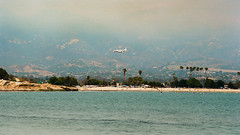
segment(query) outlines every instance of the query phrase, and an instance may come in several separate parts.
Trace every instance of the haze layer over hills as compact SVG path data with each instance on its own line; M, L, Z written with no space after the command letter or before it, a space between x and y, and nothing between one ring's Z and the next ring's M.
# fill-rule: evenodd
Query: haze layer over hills
M23 0L19 1L15 0L11 1L3 0L0 3L0 65L13 72L27 72L31 71L43 75L50 75L56 73L74 73L107 72L120 71L125 67L130 70L143 69L146 73L154 68L161 68L171 65L195 66L222 69L240 70L240 20L239 10L240 3L238 0L218 1L220 0L204 1L194 1L186 0L180 1L154 0L148 1L144 0L136 1L131 1L127 0L119 1L106 0L100 1L95 0L88 2L82 0L78 1L73 0L67 1L52 1L42 0L37 1ZM127 48L127 52L118 54L111 52L115 49L122 49Z

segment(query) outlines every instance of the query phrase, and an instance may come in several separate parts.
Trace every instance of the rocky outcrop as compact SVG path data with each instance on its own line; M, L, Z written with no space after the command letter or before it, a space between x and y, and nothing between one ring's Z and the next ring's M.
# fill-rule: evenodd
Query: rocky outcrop
M40 84L25 82L17 82L6 80L0 80L0 91L77 91L79 90L75 87L70 87L54 85L46 83L44 84Z

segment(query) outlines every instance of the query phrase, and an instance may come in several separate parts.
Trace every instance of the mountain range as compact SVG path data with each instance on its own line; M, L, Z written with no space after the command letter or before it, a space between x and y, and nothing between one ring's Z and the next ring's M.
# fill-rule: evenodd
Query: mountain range
M0 56L1 66L5 67L9 72L18 74L22 73L33 73L39 76L48 76L60 74L64 75L82 73L86 74L95 73L101 74L107 72L111 73L117 71L121 72L123 68L127 68L130 71L142 70L150 72L156 68L161 68L169 66L169 65L179 67L180 65L185 66L189 66L206 67L218 69L240 70L240 48L239 43L231 43L231 40L228 41L227 37L218 38L215 36L207 37L203 40L194 39L191 41L181 41L181 36L176 37L176 39L161 38L153 40L153 41L136 37L132 39L127 39L120 37L116 39L116 37L109 35L96 36L93 35L94 41L87 38L80 38L81 36L73 38L65 37L59 37L51 36L51 34L43 35L31 35L29 39L17 38L12 38L8 35L1 34L0 37L1 45ZM123 53L113 53L113 49L122 49L127 47L128 51ZM117 41L121 44L113 43ZM228 46L228 42L232 44Z

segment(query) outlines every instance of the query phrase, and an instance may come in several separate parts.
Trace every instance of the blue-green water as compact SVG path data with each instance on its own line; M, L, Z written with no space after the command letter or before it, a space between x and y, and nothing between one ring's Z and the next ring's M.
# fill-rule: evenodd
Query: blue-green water
M202 94L196 93L165 93L161 94L158 92L0 92L0 135L107 135L157 135L161 134L178 135L219 135L240 134L240 94L228 93L230 94L218 93L206 93Z

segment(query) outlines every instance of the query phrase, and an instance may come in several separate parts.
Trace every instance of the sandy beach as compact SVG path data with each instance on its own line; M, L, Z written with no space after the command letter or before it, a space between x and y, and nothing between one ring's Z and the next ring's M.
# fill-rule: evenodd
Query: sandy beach
M195 93L199 92L203 92L220 93L240 93L240 89L214 89L198 88L130 88L110 87L90 87L92 88L86 87L80 87L79 86L78 91L124 91L141 92L139 91L146 92L191 92Z

